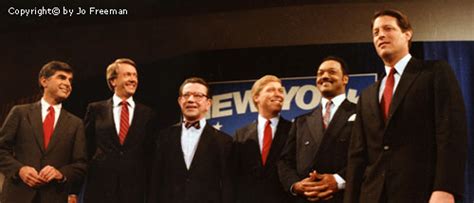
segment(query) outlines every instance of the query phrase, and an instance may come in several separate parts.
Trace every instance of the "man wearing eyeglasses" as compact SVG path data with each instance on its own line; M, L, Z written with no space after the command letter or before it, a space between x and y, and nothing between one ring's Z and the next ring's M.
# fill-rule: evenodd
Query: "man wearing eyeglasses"
M152 203L161 202L173 203L202 202L223 202L221 203L233 202L232 185L232 173L233 167L231 154L232 146L232 140L230 136L218 130L207 124L205 116L211 105L211 100L209 94L209 87L206 81L201 78L193 77L184 81L180 87L178 101L183 117L183 121L168 128L159 133L157 144L157 149L153 163L152 176L152 180L148 202Z
M135 62L130 59L122 58L116 60L107 67L106 76L109 87L114 93L110 99L89 104L84 121L85 125L89 157L89 169L86 182L84 197L84 203L108 202L121 203L144 202L147 181L152 151L152 123L153 113L150 108L135 101L133 97L138 86L138 75Z

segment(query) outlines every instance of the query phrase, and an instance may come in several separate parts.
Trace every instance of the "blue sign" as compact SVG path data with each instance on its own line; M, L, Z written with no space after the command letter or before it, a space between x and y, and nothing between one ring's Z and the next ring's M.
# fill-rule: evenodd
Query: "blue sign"
M238 81L216 82L210 84L213 94L211 108L207 115L207 122L214 127L227 133L233 135L236 130L256 120L258 114L257 110L252 101L251 90L253 83L257 80L246 80L244 81ZM315 83L315 76L307 77L282 78L282 82L284 89L285 99L281 114L286 119L291 120L297 116L301 115L310 111L319 105L321 98L321 94L317 89ZM369 74L355 74L350 76L346 94L348 100L357 103L359 93L366 87L373 83L377 80L377 74L371 73Z

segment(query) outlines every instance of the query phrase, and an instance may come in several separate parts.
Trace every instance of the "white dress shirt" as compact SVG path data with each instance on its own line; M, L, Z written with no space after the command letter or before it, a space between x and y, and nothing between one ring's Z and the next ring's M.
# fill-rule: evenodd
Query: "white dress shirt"
M396 71L394 75L394 85L392 94L394 93L397 87L401 77L406 67L406 66L412 57L410 54L408 54L401 59L401 60L396 63L394 68L395 68ZM385 66L386 76L382 79L379 91L379 102L381 101L385 87L386 80L390 72L391 67L387 66Z
M263 146L264 131L267 120L267 119L263 117L259 114L258 117L257 126L258 136L258 140L259 144L260 152L262 152ZM270 126L272 130L272 140L273 140L279 120L279 116L272 118L270 120L271 123Z
M122 99L115 94L114 94L112 98L113 104L113 113L114 121L116 129L117 135L117 137L120 131L120 119L122 107L122 104L121 106ZM129 125L131 125L133 117L135 105L135 102L133 101L133 97L129 97L126 101L128 102L129 120Z
M200 129L197 129L193 127L186 129L184 122L182 123L181 140L181 145L183 153L183 155L187 169L189 170L190 167L198 145L201 135L206 124L206 120L203 117L200 121L199 119Z
M61 103L55 105L50 105L43 97L40 101L41 105L41 111L42 121L43 123L45 119L48 113L49 113L48 108L51 106L52 106L55 112L55 115L53 127L54 129L56 125L61 111L62 105Z

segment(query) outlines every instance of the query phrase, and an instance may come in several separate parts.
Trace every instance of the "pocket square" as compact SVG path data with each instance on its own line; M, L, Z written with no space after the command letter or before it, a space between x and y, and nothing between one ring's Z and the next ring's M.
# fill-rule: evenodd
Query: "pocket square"
M356 114L352 114L348 119L347 121L349 122L354 121L355 121L356 117Z

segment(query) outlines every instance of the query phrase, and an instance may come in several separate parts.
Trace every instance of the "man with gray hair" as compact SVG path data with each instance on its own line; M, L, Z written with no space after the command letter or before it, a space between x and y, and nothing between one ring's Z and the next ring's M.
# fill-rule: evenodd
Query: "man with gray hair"
M152 129L153 111L148 107L134 101L133 97L138 86L138 75L135 62L130 59L122 58L116 60L108 66L106 73L107 83L110 89L114 94L110 99L89 104L87 110L84 121L90 162L89 173L87 174L84 198L84 203L109 202L119 203L144 202L150 160L152 149Z

